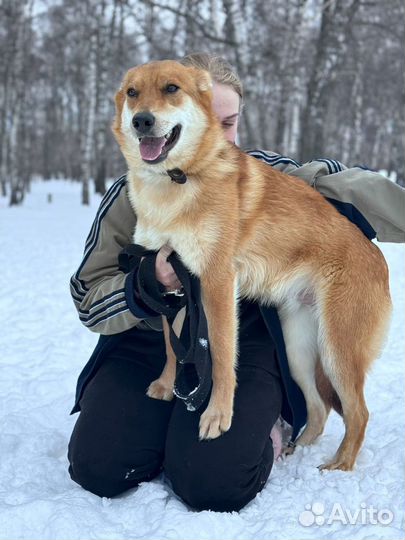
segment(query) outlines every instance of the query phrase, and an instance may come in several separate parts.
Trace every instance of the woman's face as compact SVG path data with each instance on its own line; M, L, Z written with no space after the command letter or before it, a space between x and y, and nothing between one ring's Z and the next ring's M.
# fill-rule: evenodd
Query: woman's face
M229 86L224 84L213 82L213 107L222 125L226 139L231 142L235 143L238 125L240 102L240 96Z

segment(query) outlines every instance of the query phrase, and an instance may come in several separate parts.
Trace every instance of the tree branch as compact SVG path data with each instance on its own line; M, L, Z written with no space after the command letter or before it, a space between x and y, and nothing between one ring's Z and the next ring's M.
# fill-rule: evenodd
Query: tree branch
M198 20L195 19L194 22L201 32L203 36L212 41L228 45L233 47L237 44L235 42L230 40L220 38L215 35L208 32L205 27L207 22L202 19ZM149 5L147 6L158 8L169 11L172 13L185 18L188 19L189 15L177 9L170 6L158 3L151 0L139 0L144 4Z

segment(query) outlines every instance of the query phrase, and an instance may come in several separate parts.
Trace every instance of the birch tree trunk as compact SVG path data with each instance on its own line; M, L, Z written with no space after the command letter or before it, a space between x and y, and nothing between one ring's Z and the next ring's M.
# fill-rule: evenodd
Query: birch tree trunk
M210 17L212 21L212 29L215 36L218 37L221 35L222 27L220 20L220 15L219 13L220 9L219 4L219 0L210 0Z
M13 89L14 99L12 106L11 126L9 144L9 161L10 195L9 206L21 204L24 198L25 192L25 187L20 161L23 157L21 151L23 146L20 134L21 129L22 117L27 96L25 94L24 61L24 53L26 45L26 37L31 24L32 4L32 0L22 4L18 19L17 28L17 46L14 64L12 85Z
M225 30L227 39L234 43L234 57L237 70L240 77L244 85L245 100L248 104L251 97L251 89L254 88L251 80L249 66L249 51L247 22L243 15L242 4L240 0L223 0L223 4L226 17L225 24ZM254 130L250 113L248 108L246 108L242 117L243 132L242 137L242 142L249 140L251 144L255 145L258 140L258 130Z
M301 131L302 90L305 85L305 71L302 53L304 45L307 41L309 31L307 10L311 8L311 0L301 0L294 4L286 3L286 8L289 12L288 21L288 31L284 43L284 51L280 68L282 84L281 100L279 116L279 123L276 144L283 153L297 157L299 150L299 143Z
M198 17L198 10L199 0L186 0L186 9L185 42L185 51L188 53L197 51L200 47L200 42L198 34L195 23L195 21Z
M350 26L350 22L359 6L359 0L348 0L344 2L340 0L323 0L320 31L316 46L316 52L311 75L309 81L307 102L302 121L303 135L301 141L301 156L304 160L318 157L323 154L324 144L324 125L327 121L327 115L328 91L337 76L337 68L339 63L343 62L347 51L347 40L346 35Z
M9 112L12 105L11 89L13 73L14 60L17 53L18 43L18 30L17 26L20 20L15 15L15 9L8 5L9 9L4 13L4 20L6 25L5 34L6 35L2 58L4 65L4 70L2 74L3 86L0 114L0 135L1 139L0 150L0 173L1 195L7 197L7 182L9 166L9 145L10 139L8 135L11 125L12 120Z
M87 122L84 144L83 177L82 180L82 204L86 205L90 205L89 186L89 182L92 177L94 149L94 141L95 119L96 110L97 88L97 36L95 31L93 30L90 40L90 47L88 71L88 84L87 91L89 99L88 101Z
M107 77L108 65L110 58L110 51L108 44L109 34L107 24L105 20L106 2L104 0L101 4L101 12L98 27L97 36L98 40L97 53L97 89L96 93L98 97L97 104L97 114L96 123L97 127L96 136L95 192L104 195L106 191L106 187L107 151L106 146L107 130L108 108ZM113 26L115 23L115 13L116 7L114 7L112 22ZM110 28L110 35L112 33Z

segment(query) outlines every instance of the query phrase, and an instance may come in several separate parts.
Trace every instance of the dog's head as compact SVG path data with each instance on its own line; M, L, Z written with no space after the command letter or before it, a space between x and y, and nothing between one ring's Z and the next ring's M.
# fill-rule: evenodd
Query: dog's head
M204 136L209 129L221 129L212 109L212 83L208 72L191 67L186 67L175 61L160 61L146 64L130 69L125 76L121 86L115 97L116 109L113 131L129 166L160 173L169 169L185 167L187 163L196 158Z

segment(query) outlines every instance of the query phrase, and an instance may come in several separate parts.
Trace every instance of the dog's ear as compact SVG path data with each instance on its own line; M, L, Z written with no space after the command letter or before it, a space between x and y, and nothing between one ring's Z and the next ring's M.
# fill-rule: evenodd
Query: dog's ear
M116 111L119 115L121 113L124 101L125 101L125 95L123 89L123 85L122 83L119 89L115 95L115 101Z
M197 88L199 92L204 92L212 90L212 80L210 75L208 71L192 66L187 66L186 68L190 73L196 82L197 84Z
M114 134L118 137L120 136L121 120L121 115L125 99L125 94L123 90L123 86L122 83L120 87L115 96L115 105L116 113L113 121L112 128Z
M212 90L212 80L210 75L208 71L202 70L196 70L197 72L197 83L198 89L202 92L209 91L207 90Z

